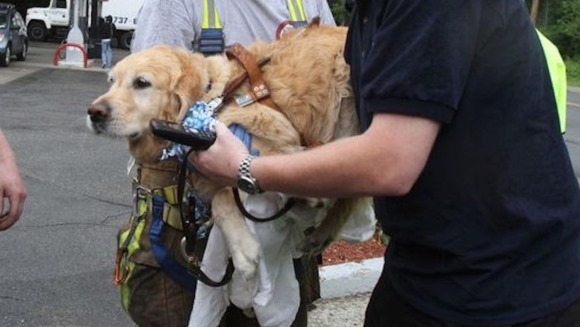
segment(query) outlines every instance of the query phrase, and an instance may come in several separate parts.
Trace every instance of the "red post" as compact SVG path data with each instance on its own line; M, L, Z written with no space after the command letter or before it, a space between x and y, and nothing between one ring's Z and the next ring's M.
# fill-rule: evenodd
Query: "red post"
M86 49L81 45L77 43L64 43L60 45L59 45L56 50L54 55L53 62L54 65L58 65L58 56L60 52L61 51L67 47L75 47L79 49L80 49L83 54L84 68L88 68L88 55Z

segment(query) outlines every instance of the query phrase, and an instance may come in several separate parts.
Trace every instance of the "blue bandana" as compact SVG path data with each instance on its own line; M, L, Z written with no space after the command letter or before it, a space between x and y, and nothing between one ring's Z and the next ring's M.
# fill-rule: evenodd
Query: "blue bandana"
M210 132L215 133L215 124L216 122L214 110L204 102L198 101L191 107L187 111L184 118L181 123L185 130L193 133L204 132ZM173 143L171 147L163 150L161 159L165 160L176 155L182 161L186 153L184 145Z

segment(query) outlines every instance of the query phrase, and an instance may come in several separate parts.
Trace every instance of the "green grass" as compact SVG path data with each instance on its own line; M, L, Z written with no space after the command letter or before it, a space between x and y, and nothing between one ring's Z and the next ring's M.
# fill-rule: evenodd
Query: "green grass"
M566 69L568 85L573 86L580 87L580 59L578 56L577 58L569 59L566 60Z

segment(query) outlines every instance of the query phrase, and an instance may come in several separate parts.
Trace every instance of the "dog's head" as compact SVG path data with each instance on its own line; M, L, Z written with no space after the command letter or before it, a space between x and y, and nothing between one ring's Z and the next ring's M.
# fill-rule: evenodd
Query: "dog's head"
M166 46L158 46L130 55L115 65L109 74L110 89L96 99L88 109L87 123L90 129L96 133L112 137L124 137L129 140L131 152L136 151L135 147L143 147L143 143L149 143L154 139L149 129L149 121L154 118L172 121L177 121L182 113L196 100L200 98L209 81L205 68L205 62L203 56L172 47Z

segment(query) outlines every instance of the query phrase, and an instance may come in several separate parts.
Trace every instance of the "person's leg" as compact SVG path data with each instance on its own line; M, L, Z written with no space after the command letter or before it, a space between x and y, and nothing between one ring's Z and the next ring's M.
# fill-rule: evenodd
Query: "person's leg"
M107 45L107 68L111 68L112 64L112 52L111 41L110 39Z
M308 309L310 305L314 301L320 297L320 289L318 269L318 261L316 256L308 256L306 255L298 259L294 259L294 266L295 274L300 286L300 305L295 320L290 327L307 327L308 323Z
M103 39L101 42L101 56L103 67L104 68L110 68L112 59L111 43L110 39Z
M102 68L105 68L106 66L106 42L105 40L101 40L101 54Z

